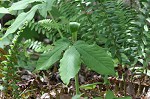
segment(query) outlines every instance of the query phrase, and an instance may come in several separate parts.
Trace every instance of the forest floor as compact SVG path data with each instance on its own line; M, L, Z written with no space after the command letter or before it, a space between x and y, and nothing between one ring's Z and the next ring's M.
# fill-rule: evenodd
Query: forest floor
M105 77L94 72L89 70L83 66L79 73L79 84L81 85L85 85L80 88L80 92L83 93L82 97L86 97L89 99L91 99L95 97L99 97L100 96L104 98L107 90L112 90L115 94L117 97L130 96L133 98L131 99L150 99L150 79L149 77L144 75L137 78L134 77L132 81L130 80L131 78L131 71L127 69L125 70L126 69L123 70L119 65L116 69L116 73L117 71L120 77L119 78L113 77ZM17 73L20 75L20 79L21 81L17 84L22 92L21 97L22 95L22 98L26 97L28 99L71 99L71 97L75 95L75 92L74 79L71 79L70 83L68 86L64 85L60 78L57 66L47 71L41 71L37 73L34 74L27 70L23 69L22 69ZM123 76L122 78L123 73L122 75L123 71L125 75ZM124 80L122 80L123 77L126 79Z

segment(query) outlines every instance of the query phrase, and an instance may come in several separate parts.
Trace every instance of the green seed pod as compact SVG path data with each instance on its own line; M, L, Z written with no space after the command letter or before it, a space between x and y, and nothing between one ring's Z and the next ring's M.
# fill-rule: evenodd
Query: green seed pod
M80 26L80 23L76 22L70 22L69 24L71 33L77 32Z

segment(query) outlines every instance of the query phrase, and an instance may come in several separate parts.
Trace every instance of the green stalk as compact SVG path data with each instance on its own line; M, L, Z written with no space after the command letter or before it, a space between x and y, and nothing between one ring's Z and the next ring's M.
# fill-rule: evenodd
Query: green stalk
M77 41L77 32L73 32L75 33L72 33L72 40L73 42Z
M76 91L76 95L79 95L80 94L79 87L78 74L78 72L75 77L75 85Z
M79 87L79 83L78 72L75 77L75 85L76 91L76 95L79 95L80 94ZM78 41L77 40L77 32L73 32L75 33L72 33L72 42Z

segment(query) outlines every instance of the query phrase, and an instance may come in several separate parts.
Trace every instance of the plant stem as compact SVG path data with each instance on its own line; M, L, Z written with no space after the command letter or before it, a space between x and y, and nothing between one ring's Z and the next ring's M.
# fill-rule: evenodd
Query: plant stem
M72 33L72 40L73 42L77 41L77 32L73 32L75 33Z
M76 91L76 95L79 95L80 94L79 87L79 83L78 72L75 76L75 85ZM72 33L72 41L73 43L77 41L77 32L73 32L75 33Z
M75 83L76 91L76 95L79 95L80 94L79 87L78 74L76 74L75 79Z
M63 38L63 34L62 33L58 27L56 27L58 32L59 32L60 37ZM56 23L57 23L51 13L49 11L50 16L56 25Z

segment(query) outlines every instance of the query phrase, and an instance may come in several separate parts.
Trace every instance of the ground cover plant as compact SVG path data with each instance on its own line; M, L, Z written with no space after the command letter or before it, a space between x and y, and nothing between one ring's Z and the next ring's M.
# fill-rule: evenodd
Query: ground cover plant
M0 32L0 69L1 85L0 87L2 99L43 99L47 98L62 99L86 99L90 98L95 99L135 99L139 98L148 99L150 98L150 65L149 67L150 55L149 41L150 36L149 27L150 19L149 15L150 7L150 0L24 0L0 1L0 2L0 19L1 17Z

